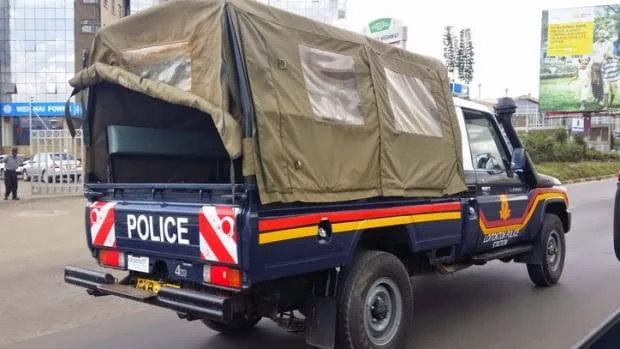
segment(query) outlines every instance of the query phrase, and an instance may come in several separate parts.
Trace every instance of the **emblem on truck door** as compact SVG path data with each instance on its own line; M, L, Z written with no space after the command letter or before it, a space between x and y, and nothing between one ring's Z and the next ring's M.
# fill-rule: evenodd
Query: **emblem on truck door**
M511 217L511 212L507 195L501 193L500 198L500 208L499 215L502 220L506 220Z

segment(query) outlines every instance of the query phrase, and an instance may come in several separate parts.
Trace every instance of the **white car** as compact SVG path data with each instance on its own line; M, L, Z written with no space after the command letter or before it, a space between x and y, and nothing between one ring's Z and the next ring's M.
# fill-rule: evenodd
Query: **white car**
M26 178L25 175L27 172L31 167L31 161L29 158L28 160L24 160L18 168L17 171L17 175L22 177L25 181Z
M78 160L71 154L63 152L54 152L52 153L42 153L34 154L30 161L28 167L23 169L23 178L26 180L36 180L49 183L70 179L74 181L81 179L82 171L82 166L80 161Z
M0 154L0 179L3 179L4 177L5 164L5 160L8 155L9 154Z

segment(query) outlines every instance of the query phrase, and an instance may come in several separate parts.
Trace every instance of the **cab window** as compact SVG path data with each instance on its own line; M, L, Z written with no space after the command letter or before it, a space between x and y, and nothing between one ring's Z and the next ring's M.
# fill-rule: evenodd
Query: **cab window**
M465 119L466 128L468 135L474 169L478 171L506 171L506 163L508 158L496 129L491 121L484 115L469 115Z

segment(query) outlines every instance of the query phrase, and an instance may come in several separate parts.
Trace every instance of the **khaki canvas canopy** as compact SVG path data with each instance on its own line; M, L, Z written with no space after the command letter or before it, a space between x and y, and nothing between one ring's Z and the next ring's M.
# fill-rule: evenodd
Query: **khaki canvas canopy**
M243 175L256 175L262 203L283 202L323 202L352 200L381 196L438 197L465 191L461 159L460 136L446 70L441 62L379 42L364 36L321 23L250 0L177 0L143 11L104 28L95 38L87 64L69 83L77 89L94 88L104 85L116 85L152 98L153 110L167 104L189 107L211 120L230 158L243 158ZM111 93L107 101L89 105L88 108L109 108L112 112L88 110L92 119L91 169L96 172L104 172L105 134L101 119L115 118L118 122L127 116L113 106L128 95ZM243 137L240 88L235 75L238 67L233 59L231 36L239 40L254 111L251 137ZM173 117L182 124L184 117L182 113Z

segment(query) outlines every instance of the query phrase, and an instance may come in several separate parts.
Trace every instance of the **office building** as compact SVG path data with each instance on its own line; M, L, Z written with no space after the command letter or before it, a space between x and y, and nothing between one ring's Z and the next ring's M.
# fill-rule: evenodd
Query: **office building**
M163 2L168 1L166 0L131 0L129 6L129 14L131 15L136 13L147 8L157 5Z
M74 54L75 60L75 71L80 70L83 66L83 61L97 32L102 28L129 14L130 0L75 0L75 50Z
M337 21L346 17L346 0L256 0L264 3L291 12L319 21L331 24L335 24Z
M74 11L73 0L0 0L0 116L1 120L0 141L1 146L22 145L27 144L29 139L29 101L34 101L42 120L36 119L35 126L53 128L58 127L58 119L64 112L64 103L60 103L71 93L67 81L74 73Z

